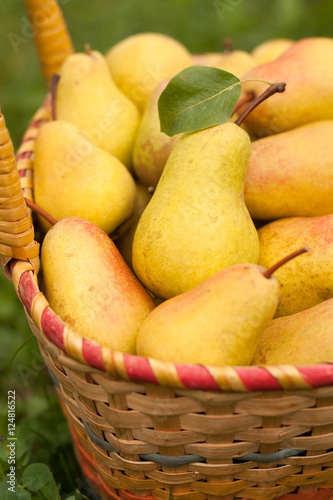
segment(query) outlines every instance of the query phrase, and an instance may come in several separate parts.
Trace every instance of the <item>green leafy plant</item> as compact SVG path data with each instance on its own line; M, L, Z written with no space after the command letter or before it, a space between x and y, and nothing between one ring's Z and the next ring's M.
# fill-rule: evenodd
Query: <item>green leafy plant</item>
M60 489L59 478L61 478L64 487L69 491L75 491L76 486L73 478L79 477L78 466L72 458L71 439L67 425L60 409L55 395L51 394L52 388L44 379L42 383L44 394L35 395L29 394L26 399L17 398L16 412L15 447L14 475L15 479L15 487L9 491L10 467L10 442L6 440L7 432L7 410L5 402L1 403L0 420L0 428L2 437L0 443L0 499L7 497L11 500L20 499L39 499L56 500L60 499ZM43 374L39 377L39 382L47 377ZM45 463L52 463L52 470L48 467Z
M22 486L31 492L38 492L42 498L44 497L50 500L57 500L60 498L58 490L55 484L54 478L48 466L42 463L35 463L27 466L24 470L22 476Z
M90 498L83 495L89 491L81 477L79 468L73 456L71 437L66 421L60 409L52 381L48 374L39 350L38 345L27 324L23 308L19 302L12 284L0 274L0 327L2 347L0 356L0 498L12 500L59 499L80 500ZM7 397L8 391L15 391L15 465L15 491L9 490L10 468L8 461L10 450L8 436L8 406Z

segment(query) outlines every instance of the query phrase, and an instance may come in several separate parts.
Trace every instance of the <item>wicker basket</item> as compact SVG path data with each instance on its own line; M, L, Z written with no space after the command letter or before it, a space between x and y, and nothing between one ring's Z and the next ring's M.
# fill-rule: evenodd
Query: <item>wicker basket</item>
M23 197L33 199L32 183L34 142L39 125L50 118L50 103L48 98L33 118L17 154L17 165L3 116L0 117L0 257L4 274L11 279L23 306L31 329L37 338L42 356L53 380L72 435L74 452L85 476L102 500L119 499L203 500L207 499L298 500L327 500L331 498L333 485L333 364L318 364L309 366L217 367L168 363L113 351L83 338L53 312L38 287L39 245L34 240L34 228ZM52 72L58 70L61 63L73 49L56 1L26 0L29 17L33 22L40 8L58 22L46 21L36 35L37 47L46 80L51 78L51 66L44 56L48 52L52 65ZM60 32L62 43L57 44L54 34ZM53 50L47 52L48 39Z

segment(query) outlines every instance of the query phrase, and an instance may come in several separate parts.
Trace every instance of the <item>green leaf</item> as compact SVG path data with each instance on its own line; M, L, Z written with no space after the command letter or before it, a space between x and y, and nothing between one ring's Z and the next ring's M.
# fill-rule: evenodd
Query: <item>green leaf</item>
M0 496L1 500L31 500L31 494L21 486L15 484L14 491L7 489L11 487L7 482L7 478L1 483L0 488Z
M8 465L7 461L8 461L9 452L5 445L6 441L1 441L0 444L0 462L2 462L6 465ZM5 470L7 470L6 468Z
M22 475L22 480L23 486L27 488L33 492L39 492L44 499L51 500L60 500L60 495L55 483L53 475L50 470L48 466L42 463L36 463L28 466L24 471Z
M170 136L186 132L192 132L223 123L228 121L239 98L241 90L240 81L237 77L221 69L202 66L192 66L185 69L172 78L165 89L161 94L158 103L158 107L161 126L161 131Z
M48 466L42 463L35 463L27 466L23 472L22 477L22 481L23 485L31 491L37 491L41 489L47 483L49 479L52 475L50 470Z
M16 491L16 499L19 500L31 500L31 496L30 492L23 488L22 486L18 485L17 484ZM10 497L10 500L13 500L13 497Z
M49 478L44 486L39 490L43 497L48 500L60 500L59 490L58 489L55 483L54 478L52 474L50 474Z

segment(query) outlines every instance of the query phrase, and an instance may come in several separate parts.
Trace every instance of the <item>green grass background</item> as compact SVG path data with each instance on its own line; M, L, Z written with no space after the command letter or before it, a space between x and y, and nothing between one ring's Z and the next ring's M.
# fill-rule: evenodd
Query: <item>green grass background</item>
M184 0L61 0L61 4L76 50L82 52L85 42L104 53L115 43L129 35L144 31L153 31L167 34L179 39L191 52L220 51L223 37L231 37L235 48L249 51L262 41L272 38L285 37L296 39L309 36L333 36L333 1L326 0ZM22 308L11 284L0 275L0 393L0 434L6 435L6 397L8 389L15 389L17 394L17 419L18 431L22 437L19 453L22 470L27 463L46 462L54 473L62 499L75 489L84 490L72 453L68 432L56 401L48 374L44 370L36 341L28 328ZM16 149L30 119L42 102L46 92L46 86L41 76L33 42L30 36L22 0L0 0L0 104ZM5 478L6 467L4 450L0 445L0 481ZM15 38L18 44L15 49L11 41Z

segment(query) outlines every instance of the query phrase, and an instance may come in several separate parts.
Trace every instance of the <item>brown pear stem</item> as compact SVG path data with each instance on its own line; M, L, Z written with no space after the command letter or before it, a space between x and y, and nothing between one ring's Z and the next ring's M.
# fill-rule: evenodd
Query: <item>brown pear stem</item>
M234 49L233 48L233 42L231 38L230 37L227 37L223 38L222 44L224 51L225 54L227 54L231 53Z
M253 100L255 96L254 92L250 92L240 99L239 100L236 104L233 111L233 114L237 113L238 110L245 104Z
M310 250L308 247L304 247L291 253L283 258L275 264L268 269L263 272L262 275L268 279L271 278L272 274L280 267L289 261L301 254L309 251Z
M53 226L57 223L57 220L53 218L53 217L40 207L30 200L26 198L25 199L26 205L32 210L39 214L40 215L48 222Z
M91 55L92 49L91 51L91 47L89 43L86 43L84 47L85 51L85 52L87 55Z
M281 93L285 91L286 86L286 82L278 82L271 85L260 95L253 100L250 104L238 118L234 123L241 126L246 117L260 104L268 98L276 93Z
M57 120L56 107L56 98L58 85L60 78L60 74L56 73L53 73L51 81L51 104L52 116L52 120Z

